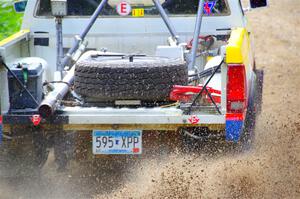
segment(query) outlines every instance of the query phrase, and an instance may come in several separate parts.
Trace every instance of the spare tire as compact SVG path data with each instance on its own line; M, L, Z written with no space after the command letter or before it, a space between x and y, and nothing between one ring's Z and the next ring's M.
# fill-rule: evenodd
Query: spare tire
M188 81L188 73L186 63L178 59L174 59L159 57L131 57L131 58L119 56L90 56L80 61L76 64L75 77L75 91L84 97L96 98L101 101L128 100L159 101L163 101L168 100L171 89L173 85L186 85Z

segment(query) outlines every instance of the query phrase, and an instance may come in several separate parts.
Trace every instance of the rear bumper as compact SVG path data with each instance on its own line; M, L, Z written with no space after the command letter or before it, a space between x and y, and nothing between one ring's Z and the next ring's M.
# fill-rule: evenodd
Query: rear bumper
M59 110L57 115L46 120L42 119L38 125L46 129L55 129L59 128L63 130L87 130L128 129L153 130L176 130L181 127L207 127L212 130L224 130L225 128L226 119L225 115L211 114L199 112L192 115L185 115L182 110L175 108L140 108L136 109L122 108L118 109L114 108L92 108L72 107L68 107ZM10 131L11 126L34 126L31 118L34 113L32 114L8 114L3 116L3 123L4 131Z

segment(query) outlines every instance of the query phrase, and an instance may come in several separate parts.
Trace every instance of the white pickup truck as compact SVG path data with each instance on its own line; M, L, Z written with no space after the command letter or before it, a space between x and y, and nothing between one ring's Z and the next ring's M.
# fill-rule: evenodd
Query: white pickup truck
M250 0L250 8L243 8L239 0L203 0L197 1L165 0L29 0L15 2L16 11L25 10L21 31L0 42L0 138L8 139L34 132L34 143L38 142L36 153L45 159L47 147L41 139L47 139L49 134L63 134L68 132L89 133L93 139L90 151L94 154L141 154L143 149L142 138L147 131L160 131L182 133L191 139L200 140L212 137L223 137L226 141L237 143L248 141L252 134L247 128L253 124L253 117L258 110L261 98L262 80L262 71L256 71L248 24L244 11L268 5L266 0Z

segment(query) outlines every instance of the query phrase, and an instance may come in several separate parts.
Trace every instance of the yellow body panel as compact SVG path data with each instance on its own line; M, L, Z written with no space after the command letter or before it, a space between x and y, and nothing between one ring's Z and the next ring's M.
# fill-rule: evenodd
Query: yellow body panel
M250 39L248 33L245 28L235 28L237 29L233 29L229 40L226 49L226 63L235 64L242 64L248 65L250 60L249 61L250 51Z
M8 37L1 41L0 42L0 47L2 47L7 44L14 40L27 34L31 31L29 30L22 30Z
M212 56L208 56L207 58L207 62L211 60L211 59L215 57Z

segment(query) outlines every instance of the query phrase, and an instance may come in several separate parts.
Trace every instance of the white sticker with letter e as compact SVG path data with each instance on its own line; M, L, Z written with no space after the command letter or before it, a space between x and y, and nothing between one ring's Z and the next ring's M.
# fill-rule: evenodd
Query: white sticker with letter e
M130 14L131 12L131 8L130 4L125 1L122 1L122 2L118 4L116 10L117 8L117 13L121 16L126 16Z

